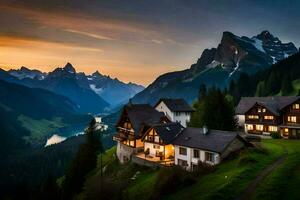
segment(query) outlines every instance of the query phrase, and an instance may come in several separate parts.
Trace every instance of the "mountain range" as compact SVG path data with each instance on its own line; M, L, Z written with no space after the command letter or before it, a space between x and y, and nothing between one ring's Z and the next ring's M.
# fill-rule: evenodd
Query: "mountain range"
M199 87L202 83L209 87L214 86L221 88L226 88L232 80L236 80L242 73L253 74L260 70L268 69L272 65L285 58L298 52L298 50L292 42L284 43L277 37L273 36L269 31L262 31L261 33L250 38L245 36L237 36L230 32L224 32L221 41L217 47L218 48L205 49L202 53L201 57L190 68L180 71L167 73L160 76L143 91L135 95L132 101L136 103L149 103L153 104L160 98L183 98L189 102L193 102L197 97Z
M125 103L137 93L144 89L143 86L132 83L128 83L128 84L101 74L97 71L91 75L87 75L82 72L76 72L75 68L68 62L63 68L57 68L51 72L47 73L36 70L31 70L25 67L15 70L13 69L8 71L0 70L0 79L10 82L19 84L33 88L41 88L46 89L60 95L62 95L70 99L78 108L81 113L100 113L107 112L123 103Z

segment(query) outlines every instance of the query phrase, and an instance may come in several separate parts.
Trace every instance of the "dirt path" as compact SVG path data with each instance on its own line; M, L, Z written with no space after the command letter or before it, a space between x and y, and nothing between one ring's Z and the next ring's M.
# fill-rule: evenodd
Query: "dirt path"
M257 187L261 181L269 175L269 174L283 163L287 156L287 152L285 152L284 155L283 155L270 165L261 172L246 188L236 199L237 200L247 200L251 199Z

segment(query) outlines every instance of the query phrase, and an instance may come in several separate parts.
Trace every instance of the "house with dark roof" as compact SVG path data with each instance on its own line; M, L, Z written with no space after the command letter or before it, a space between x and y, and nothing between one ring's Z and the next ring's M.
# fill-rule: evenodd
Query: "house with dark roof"
M130 160L132 155L138 152L143 151L144 147L144 143L141 141L142 137L145 133L152 125L162 123L169 122L168 118L165 117L164 113L158 111L148 104L128 104L124 106L119 119L116 125L117 133L114 135L113 140L117 141L117 156L121 163L126 162Z
M121 163L131 161L141 165L154 166L169 166L174 164L183 166L186 170L193 170L201 161L212 165L220 163L220 161L232 152L240 149L246 145L244 141L236 132L216 131L218 130L205 131L206 129L185 127L180 120L176 120L176 116L170 117L164 112L160 112L161 105L163 111L169 112L191 113L193 110L185 101L178 99L173 100L169 99L163 99L156 104L155 108L147 104L128 104L124 106L119 119L116 125L117 132L113 138L117 143L117 157Z
M184 129L184 128L180 123L176 122L171 122L169 123L156 124L146 131L146 132L142 138L142 140L144 143L144 149L143 153L137 154L136 156L150 161L154 161L160 163L164 165L170 165L174 164L174 150L173 141Z
M249 134L265 135L269 135L273 133L280 133L282 137L289 138L300 138L300 96L277 96L275 97L243 97L236 108L236 114L239 120L239 125L244 127L245 132Z
M178 122L184 127L186 127L188 122L190 121L191 113L194 111L192 107L183 99L178 99L162 98L156 103L155 108L157 110L160 112L162 112L168 117L170 121L174 122Z
M237 132L216 130L209 130L206 128L200 128L188 127L183 130L181 134L180 134L173 140L172 144L174 145L175 165L179 165L183 167L188 170L192 171L198 167L199 163L205 163L210 165L214 165L218 164L225 158L232 153L241 149L245 147L247 143Z

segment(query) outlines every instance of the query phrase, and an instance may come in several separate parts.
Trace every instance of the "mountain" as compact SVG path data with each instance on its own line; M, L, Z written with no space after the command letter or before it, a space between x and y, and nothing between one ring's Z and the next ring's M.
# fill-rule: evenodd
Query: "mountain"
M294 96L300 94L300 52L299 52L291 56L278 62L267 69L256 73L252 75L243 74L236 80L231 83L228 91L230 95L234 98L236 104L238 103L241 97L246 96Z
M30 145L28 144L41 145L45 140L45 138L57 131L60 128L76 123L88 123L90 117L87 115L81 115L76 105L66 97L55 94L47 90L35 88L31 88L17 84L7 82L0 80L0 138L3 143L0 148L0 153L18 149Z
M97 71L91 75L87 75L82 72L76 72L75 68L69 62L62 68L57 68L51 72L47 73L44 73L37 70L31 70L25 67L19 68L21 69L5 71L0 69L0 79L14 83L21 84L29 87L46 89L58 94L64 95L77 104L82 113L99 113L106 112L115 108L126 102L136 94L144 89L144 87L133 83L126 83L101 74Z
M19 69L12 69L8 71L9 74L17 78L22 80L23 79L27 78L32 79L36 79L40 80L44 79L47 74L48 73L44 73L38 70L31 70L23 66Z
M113 79L108 76L102 75L97 71L91 75L87 76L90 88L94 91L106 101L115 106L125 103L136 94L142 91L144 88L143 86L132 83L131 82L127 84L120 81L117 78Z
M88 88L83 86L79 83L76 71L69 62L64 68L57 68L52 72L47 75L44 80L40 81L39 85L36 85L36 87L41 87L49 90L53 92L67 97L75 103L76 103L79 109L83 113L97 113L104 112L109 106L109 104L94 92Z
M160 76L144 90L136 95L132 100L137 103L143 103L147 102L153 104L160 98L164 97L177 98L183 98L192 103L197 97L199 87L202 83L209 87L214 86L221 88L227 87L231 80L238 79L241 73L253 74L260 70L267 69L272 65L285 58L298 52L298 50L293 43L282 43L278 38L273 36L269 31L264 31L259 34L250 38L245 36L239 37L230 32L224 32L220 43L217 48L205 49L197 62L188 69L164 74Z

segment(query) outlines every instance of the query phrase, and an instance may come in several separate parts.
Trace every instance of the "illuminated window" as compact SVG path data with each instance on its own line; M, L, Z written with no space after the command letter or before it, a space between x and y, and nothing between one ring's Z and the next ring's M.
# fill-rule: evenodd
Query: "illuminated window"
M300 109L300 105L298 104L293 104L293 109Z
M265 107L264 109L263 107L262 112L264 112L265 114L266 110Z
M287 132L288 132L288 128L285 128L284 131Z
M258 108L258 112L261 113L262 109L261 111L261 108Z
M297 121L297 120L296 116L288 116L288 120L287 118L288 122L291 122L296 123Z
M247 130L253 130L253 125L249 124L247 126L246 124Z
M256 130L261 131L263 131L263 125L256 125Z
M133 140L130 141L130 146L134 147L135 145L135 141Z
M257 115L248 115L248 119L259 119L259 116Z
M278 130L276 126L269 126L268 129L270 132L277 132Z
M267 120L273 120L274 118L274 116L266 116L268 115L264 116L264 119Z

